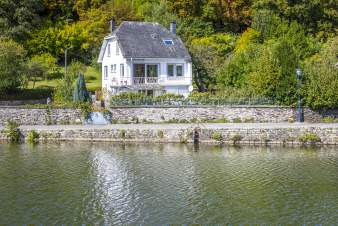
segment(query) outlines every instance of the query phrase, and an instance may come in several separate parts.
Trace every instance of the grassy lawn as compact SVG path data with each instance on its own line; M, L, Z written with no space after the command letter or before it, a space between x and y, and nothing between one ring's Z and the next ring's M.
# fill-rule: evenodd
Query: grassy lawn
M87 89L90 91L101 90L101 73L94 68L92 67L87 67L86 72L84 73ZM34 89L41 88L54 88L58 85L59 81L59 79L54 79L50 80L44 80L36 81ZM28 89L32 89L33 87L33 81L29 82Z

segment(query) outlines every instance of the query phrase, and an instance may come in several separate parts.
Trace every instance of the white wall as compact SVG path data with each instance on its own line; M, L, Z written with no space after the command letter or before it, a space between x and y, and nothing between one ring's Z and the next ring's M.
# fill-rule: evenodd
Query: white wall
M112 40L109 40L105 51L102 63L102 88L107 90L108 92L112 92L111 87L111 86L115 86L121 83L120 70L120 65L124 63L125 71L126 71L126 61L123 57L121 51L119 51L119 55L117 55L116 50L116 43L117 43L115 39L110 39ZM104 67L108 65L108 76L109 77L105 78L104 73ZM115 73L111 71L111 65L113 65L116 64L116 71ZM110 44L110 56L108 56L108 50ZM115 79L115 82L113 82L113 79ZM125 74L126 77L126 72Z

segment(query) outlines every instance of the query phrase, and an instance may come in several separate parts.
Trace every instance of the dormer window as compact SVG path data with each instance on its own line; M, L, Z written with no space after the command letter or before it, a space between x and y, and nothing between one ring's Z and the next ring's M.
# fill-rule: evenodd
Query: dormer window
M173 40L169 39L165 39L167 40L163 40L163 43L166 45L173 45L174 44Z

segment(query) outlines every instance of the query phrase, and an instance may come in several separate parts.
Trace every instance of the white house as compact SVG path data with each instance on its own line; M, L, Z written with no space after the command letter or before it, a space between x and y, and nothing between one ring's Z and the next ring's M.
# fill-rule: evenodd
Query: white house
M115 95L122 92L145 92L149 95L159 95L165 93L181 94L187 97L192 90L192 66L191 57L180 38L176 34L176 23L171 23L170 27L170 31L157 23L139 22L122 22L119 27L115 29L113 19L111 22L111 34L104 38L99 57L98 62L102 64L102 87L105 94L111 95Z

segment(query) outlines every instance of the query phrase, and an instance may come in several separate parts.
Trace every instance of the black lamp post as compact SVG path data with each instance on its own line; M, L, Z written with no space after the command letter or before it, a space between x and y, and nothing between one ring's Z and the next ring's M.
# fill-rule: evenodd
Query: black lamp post
M301 99L300 90L301 82L302 72L300 68L298 68L296 69L297 83L298 101L297 119L297 122L304 122L304 117L303 110L301 104Z

